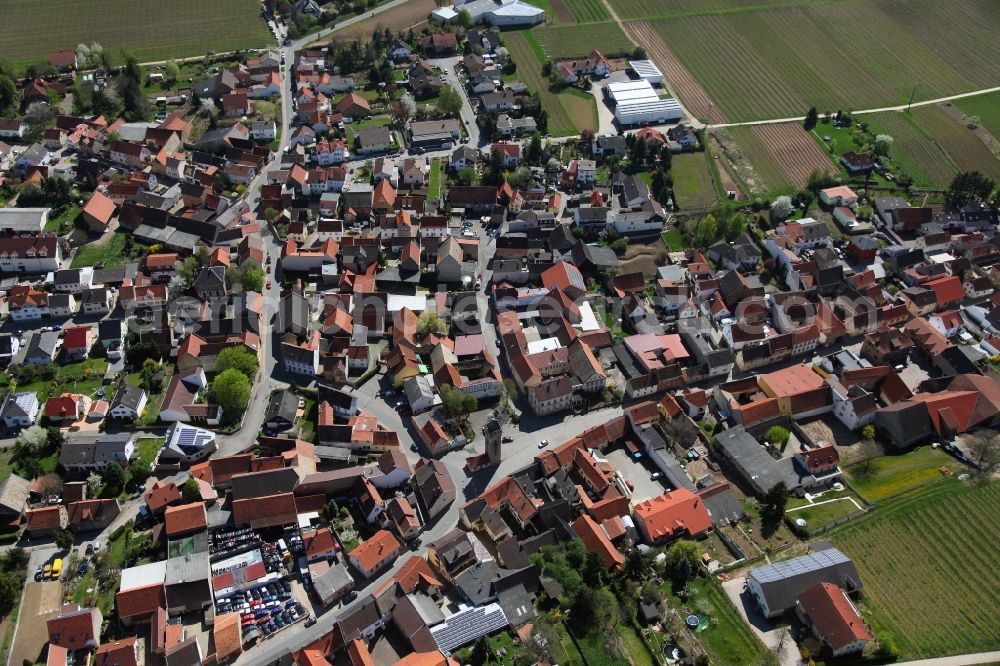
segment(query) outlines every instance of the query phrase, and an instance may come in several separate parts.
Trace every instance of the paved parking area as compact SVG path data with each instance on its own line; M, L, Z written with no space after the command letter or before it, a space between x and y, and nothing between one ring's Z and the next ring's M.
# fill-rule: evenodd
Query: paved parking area
M668 490L661 481L651 479L652 470L643 463L645 458L635 461L629 457L626 450L618 448L607 454L607 459L617 471L620 471L627 481L631 481L634 485L632 501L638 503L661 495Z

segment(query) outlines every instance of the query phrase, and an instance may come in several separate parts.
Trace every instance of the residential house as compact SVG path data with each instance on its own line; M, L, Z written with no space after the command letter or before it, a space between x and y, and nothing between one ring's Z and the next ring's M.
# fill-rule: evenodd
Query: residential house
M822 583L830 583L852 594L861 589L862 583L852 560L836 548L829 547L819 549L804 555L750 570L747 579L747 593L758 605L764 617L771 619L778 617L787 611L795 608L801 594Z
M33 425L37 419L40 409L40 405L36 393L32 392L14 392L7 395L0 410L0 418L8 429L15 429Z
M135 420L143 414L148 401L148 397L144 388L133 386L127 383L121 383L116 391L110 405L109 414L112 417L125 420Z
M71 604L67 604L62 606L56 615L46 620L48 640L49 645L54 645L69 651L84 651L98 647L103 620L103 616L99 608L84 608Z

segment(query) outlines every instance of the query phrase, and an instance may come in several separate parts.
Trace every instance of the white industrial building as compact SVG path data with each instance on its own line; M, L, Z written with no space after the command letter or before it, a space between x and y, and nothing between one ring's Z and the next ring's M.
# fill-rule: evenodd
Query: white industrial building
M531 26L541 23L544 18L544 10L521 0L469 0L464 2L456 2L452 7L439 7L431 12L431 18L444 23L450 23L456 19L460 11L467 11L471 17L474 23L484 22L499 27L512 27Z
M661 72L653 62L649 60L635 60L628 63L630 67L639 78L647 81L653 86L662 84L663 76Z
M661 99L648 80L642 80L608 84L604 89L605 94L614 105L615 116L620 125L627 126L649 124L666 124L681 121L682 111L678 102L673 99Z

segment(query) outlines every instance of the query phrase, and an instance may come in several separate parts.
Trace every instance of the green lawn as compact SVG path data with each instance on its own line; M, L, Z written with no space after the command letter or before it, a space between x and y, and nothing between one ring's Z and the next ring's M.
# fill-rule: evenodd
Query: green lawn
M790 498L786 515L790 520L802 519L807 521L806 530L811 532L819 529L837 520L858 512L859 509L851 499L855 500L862 508L866 505L849 490L834 494L826 493L816 500L817 504L811 504L805 500L794 499Z
M551 91L549 80L541 75L541 66L547 56L534 35L534 31L518 31L504 33L503 39L517 66L518 78L524 82L530 91L539 95L542 105L548 113L548 132L554 136L578 135L583 129L596 129L598 125L596 103L592 96L575 90Z
M681 251L690 247L690 243L682 230L677 227L666 232L662 235L664 242L667 244L671 251Z
M653 659L642 640L635 626L630 623L620 622L616 627L616 633L621 640L629 661L634 666L655 666Z
M355 121L344 125L347 129L347 136L349 141L353 141L354 138L360 130L382 127L389 127L392 122L390 116L379 115L371 117L371 119Z
M978 119L980 125L989 131L995 139L1000 140L1000 92L992 93L959 99L952 102L968 117Z
M673 187L675 202L681 210L689 208L705 208L714 204L718 199L718 193L704 152L673 155L670 172L673 178Z
M954 471L959 469L960 463L940 449L935 449L929 446L924 446L902 454L888 455L875 459L867 465L855 465L846 469L847 477L854 488L869 502L878 502L897 495L920 485L944 480L940 468L947 467Z
M431 166L428 183L427 196L428 200L436 202L440 196L443 177L444 164L442 158L434 158L431 162Z
M101 264L105 268L119 267L125 263L124 251L126 242L126 234L120 232L114 234L111 238L101 242L90 243L79 247L73 257L70 268L79 268Z
M114 63L121 63L121 49L130 49L141 63L249 48L262 48L275 43L261 16L259 3L254 0L218 0L208 3L197 0L178 0L174 2L129 2L125 0L107 0L97 3L86 0L5 0L4 5L4 38L0 43L0 57L22 64L46 61L51 50L74 49L81 42L101 44Z
M163 438L143 438L137 441L137 458L146 462L151 468L154 461L164 442Z
M850 522L825 536L854 560L864 586L860 600L864 617L877 633L888 632L898 646L901 660L996 650L1000 643L1000 624L997 620L997 610L1000 606L1000 579L995 575L999 559L993 546L1000 535L1000 525L994 518L1000 514L1000 482L974 486L953 478L885 503L864 518Z
M690 594L688 601L684 605L685 609L709 616L710 620L708 628L696 635L699 641L708 653L713 664L760 664L777 665L774 657L757 638L742 619L715 577L696 578L688 587ZM681 601L677 597L669 596L670 602L674 605L680 605Z
M57 366L56 377L52 380L37 379L28 383L17 385L17 391L31 391L37 393L39 401L43 404L49 397L66 392L77 393L90 396L103 384L103 378L107 368L107 361L103 359L87 359L81 362ZM11 375L0 375L0 384L7 385L11 380Z
M532 33L546 57L553 59L579 57L585 56L595 48L608 57L622 56L630 53L635 47L616 22L600 22L598 23L588 23L584 26L570 25L554 27L538 27L533 29ZM586 33L585 39L581 39L582 33Z
M66 208L60 215L50 218L44 227L44 232L49 232L64 233L72 229L74 222L82 210L80 206L74 204Z

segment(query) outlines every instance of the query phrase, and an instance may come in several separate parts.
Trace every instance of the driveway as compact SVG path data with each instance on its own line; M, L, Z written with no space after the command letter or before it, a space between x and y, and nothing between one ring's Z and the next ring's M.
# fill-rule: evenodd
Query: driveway
M614 114L604 98L602 88L608 83L619 80L614 73L611 77L592 82L591 89L591 94L595 97L599 120L597 134L599 136L604 135L613 136L618 134L618 129L614 124Z
M30 582L25 586L14 641L11 649L8 664L35 663L39 662L48 639L46 621L58 613L63 593L62 582Z
M743 592L744 578L735 578L722 583L724 590L742 618L767 648L774 653L781 640L781 631L774 628L770 621L762 617L749 595ZM781 650L777 655L782 666L797 666L800 662L800 655L794 640L789 635L785 640Z
M631 481L634 487L631 502L638 503L660 496L667 490L660 480L651 479L652 470L643 464L645 457L641 460L633 460L624 449L617 448L607 454L607 458L616 471L620 471L627 481Z

